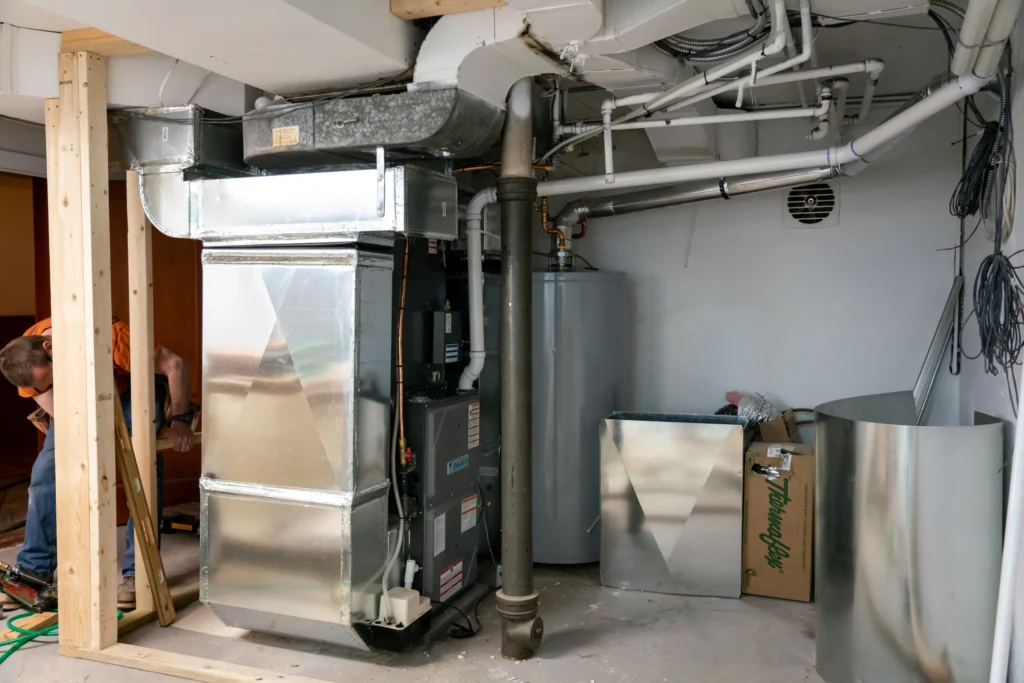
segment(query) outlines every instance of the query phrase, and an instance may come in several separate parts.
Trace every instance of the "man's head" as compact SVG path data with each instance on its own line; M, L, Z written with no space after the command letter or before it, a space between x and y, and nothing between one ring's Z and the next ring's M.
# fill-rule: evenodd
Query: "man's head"
M19 387L34 389L37 393L44 393L52 387L52 342L49 336L23 336L10 341L0 352L0 372L13 384Z

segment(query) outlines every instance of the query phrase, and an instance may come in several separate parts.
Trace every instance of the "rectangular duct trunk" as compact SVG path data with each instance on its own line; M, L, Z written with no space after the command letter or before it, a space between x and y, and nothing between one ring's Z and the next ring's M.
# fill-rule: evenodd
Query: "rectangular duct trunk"
M389 404L391 388L392 258L346 248L269 248L253 249L206 249L203 254L204 297L203 400L205 415L201 504L201 597L227 625L367 649L354 624L375 617L389 545L387 523Z

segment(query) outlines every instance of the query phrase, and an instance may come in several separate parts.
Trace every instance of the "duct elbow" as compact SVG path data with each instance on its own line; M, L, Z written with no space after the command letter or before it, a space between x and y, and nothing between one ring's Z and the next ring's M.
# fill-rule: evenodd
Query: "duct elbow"
M566 205L555 218L554 227L564 234L571 234L574 226L587 218L589 214L589 208L586 200L576 200Z
M868 59L864 61L865 67L865 72L871 80L877 81L881 76L885 68L885 62L880 59Z
M143 208L147 217L156 229L170 237L189 238L191 233L190 216L190 182L185 180L183 172L171 172L169 173L159 173L139 174L140 191Z

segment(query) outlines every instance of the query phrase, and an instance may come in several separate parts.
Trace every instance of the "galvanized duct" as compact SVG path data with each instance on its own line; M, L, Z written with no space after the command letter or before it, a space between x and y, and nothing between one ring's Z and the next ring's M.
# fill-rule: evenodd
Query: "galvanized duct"
M443 156L472 157L487 151L498 141L504 120L504 111L460 90L453 88L354 98L318 100L305 105L285 104L253 112L245 118L243 127L245 161L260 168L277 168L337 164L359 160L379 146Z

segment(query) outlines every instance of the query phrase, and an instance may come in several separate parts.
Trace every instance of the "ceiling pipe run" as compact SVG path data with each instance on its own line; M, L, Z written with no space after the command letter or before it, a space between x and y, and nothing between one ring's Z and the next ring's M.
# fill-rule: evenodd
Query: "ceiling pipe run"
M582 199L571 202L562 209L555 219L555 227L566 233L582 220L628 214L648 210L715 199L731 199L738 196L831 179L837 175L831 167L802 171L719 180L696 185L690 185L597 199Z
M709 182L664 188L603 198L581 199L568 203L555 218L555 228L567 232L583 220L606 217L721 198L727 200L744 195L823 181L839 177L851 177L858 174L889 151L916 129L915 125L904 130L863 158L844 166L828 165L810 169L732 178L723 177ZM905 102L887 119L887 123L928 98L941 86L941 82L936 82L924 88Z
M918 125L949 106L979 91L990 79L978 77L972 74L953 79L934 92L849 144L814 151L683 166L659 168L615 174L614 184L608 184L604 175L543 182L538 185L539 196L555 196L599 191L611 187L636 187L665 185L723 177L798 170L810 168L833 167L843 172L844 167L871 161L872 154L905 135Z

